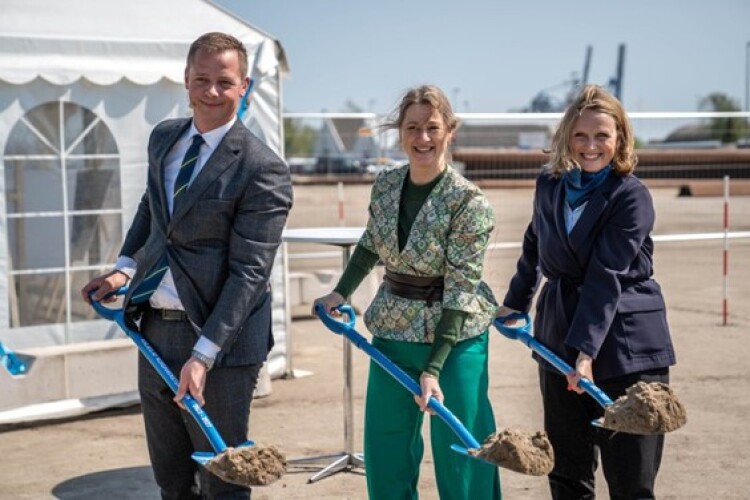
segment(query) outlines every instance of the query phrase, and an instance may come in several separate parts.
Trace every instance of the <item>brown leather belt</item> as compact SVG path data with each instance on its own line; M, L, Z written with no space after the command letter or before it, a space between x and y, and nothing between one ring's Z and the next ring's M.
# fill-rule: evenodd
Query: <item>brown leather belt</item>
M153 315L165 321L184 321L188 319L186 312L182 310L172 309L167 309L149 308Z
M393 295L412 300L423 300L427 302L427 307L431 306L435 302L441 302L443 297L444 283L444 279L442 276L436 277L427 277L413 276L396 273L386 269L384 277L384 281L388 289Z

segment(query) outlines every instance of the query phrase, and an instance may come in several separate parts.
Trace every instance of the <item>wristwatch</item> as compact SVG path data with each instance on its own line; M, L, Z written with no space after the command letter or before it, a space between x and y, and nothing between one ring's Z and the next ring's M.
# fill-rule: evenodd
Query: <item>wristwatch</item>
M192 350L191 357L196 359L202 363L206 366L207 371L210 371L214 365L215 361L215 358L210 357L196 350Z

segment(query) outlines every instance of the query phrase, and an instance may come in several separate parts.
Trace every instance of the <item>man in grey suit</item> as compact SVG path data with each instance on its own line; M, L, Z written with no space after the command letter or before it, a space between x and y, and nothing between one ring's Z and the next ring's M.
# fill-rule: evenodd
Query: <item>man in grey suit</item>
M149 453L156 481L164 499L207 498L250 498L250 490L220 480L200 468L200 491L194 483L196 467L190 453L211 450L209 443L189 414L181 409L180 399L189 392L205 409L229 447L247 440L250 405L259 371L272 346L270 273L293 197L288 166L237 119L238 106L249 84L247 51L238 39L222 33L207 33L191 44L184 77L194 117L163 121L152 132L148 147L149 164L147 187L125 239L114 270L89 282L81 291L85 299L111 301L104 296L130 282L124 305L129 321L140 330L174 373L179 372L179 390L175 396L145 358L139 357L139 387Z

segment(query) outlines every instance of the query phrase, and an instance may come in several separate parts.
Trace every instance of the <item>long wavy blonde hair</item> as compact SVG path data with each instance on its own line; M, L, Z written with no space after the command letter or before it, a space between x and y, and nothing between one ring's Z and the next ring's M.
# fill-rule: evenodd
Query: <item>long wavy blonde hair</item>
M620 175L627 175L633 172L637 163L637 159L634 149L634 136L631 123L622 105L618 99L601 87L596 85L586 85L575 100L567 109L553 137L550 151L551 155L550 161L544 168L553 175L558 177L578 166L570 154L570 137L574 122L585 110L589 110L610 115L616 123L617 145L614 157L612 161L613 170Z

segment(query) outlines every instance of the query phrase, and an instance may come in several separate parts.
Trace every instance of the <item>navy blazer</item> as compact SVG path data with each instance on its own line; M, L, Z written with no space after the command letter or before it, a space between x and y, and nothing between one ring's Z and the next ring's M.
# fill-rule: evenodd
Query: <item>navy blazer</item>
M287 215L292 205L292 188L288 166L238 120L229 130L193 181L170 218L164 186L164 160L175 143L190 125L190 118L164 121L156 126L151 135L148 148L149 161L147 187L122 246L121 254L135 259L139 265L130 285L131 294L154 267L166 249L176 288L189 319L195 328L196 338L202 334L221 348L216 366L233 366L263 362L272 346L270 274ZM130 298L129 294L124 300L127 309Z
M579 351L593 356L593 378L601 380L639 371L672 366L676 361L666 317L665 303L658 283L653 278L653 242L650 236L655 217L652 199L648 190L634 175L622 176L612 173L592 195L569 235L566 231L564 213L565 194L562 181L545 172L537 179L532 219L524 235L523 250L504 302L507 307L527 312L542 276L547 280L537 300L534 328L536 337L573 366ZM535 354L535 358L547 369L553 370Z

